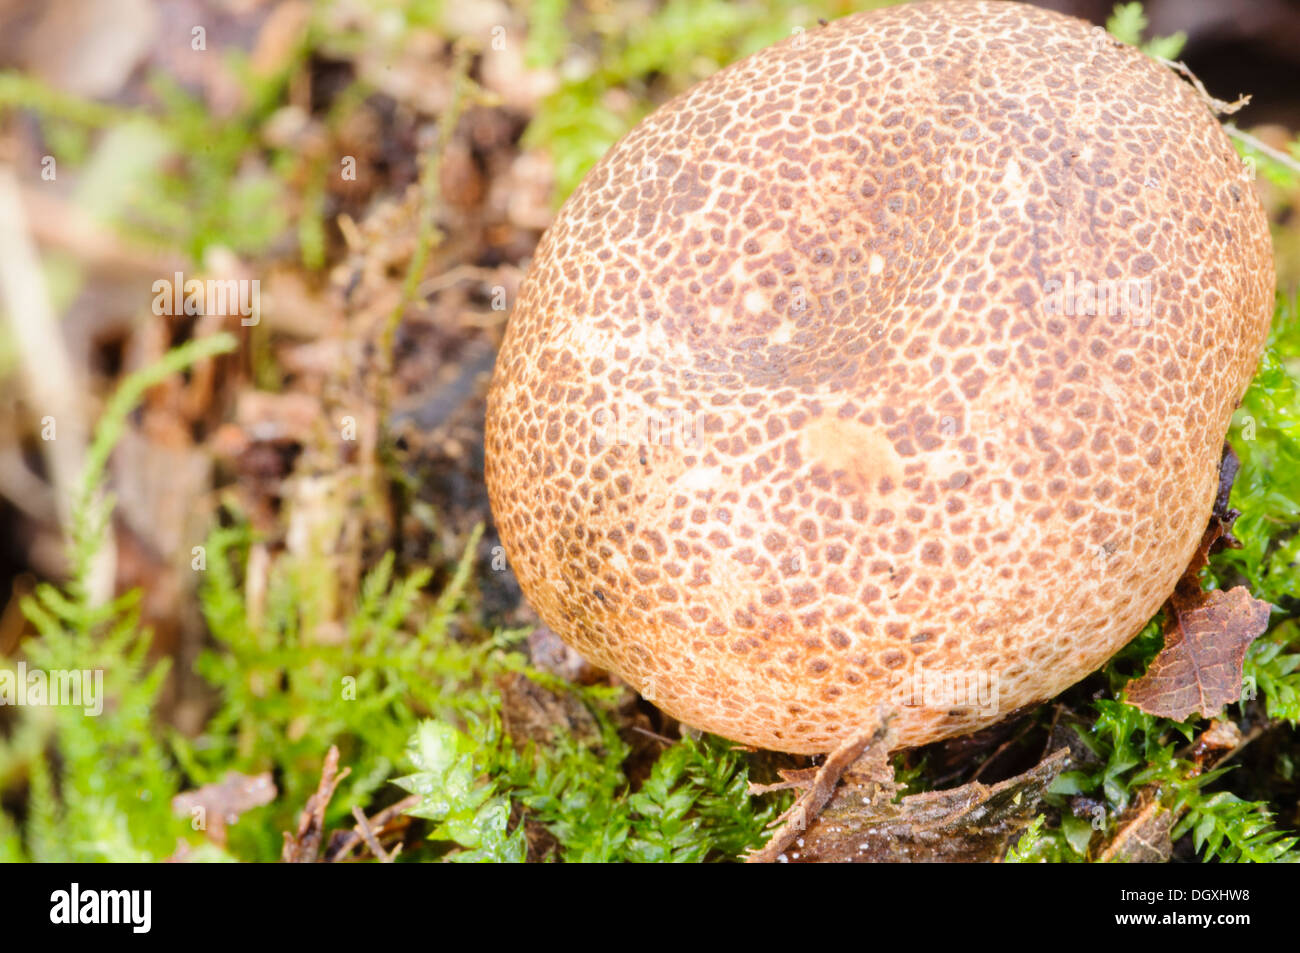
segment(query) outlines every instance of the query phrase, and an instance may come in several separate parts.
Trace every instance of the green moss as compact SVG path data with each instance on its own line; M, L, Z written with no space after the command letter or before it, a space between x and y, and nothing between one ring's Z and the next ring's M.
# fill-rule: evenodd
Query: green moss
M1104 670L1110 696L1094 702L1092 719L1076 727L1080 739L1096 759L1094 765L1065 773L1053 787L1050 800L1060 816L1059 824L1037 823L1007 859L1083 860L1093 833L1070 814L1068 799L1079 794L1103 800L1108 834L1139 788L1156 785L1163 803L1182 816L1172 835L1192 834L1194 848L1206 858L1224 861L1295 860L1295 837L1275 826L1269 804L1243 800L1229 792L1212 790L1224 777L1225 771L1202 772L1193 762L1176 754L1206 723L1197 717L1183 724L1145 714L1121 700L1125 683L1142 673L1161 646L1160 619L1155 619ZM1267 349L1228 436L1242 464L1231 497L1231 505L1242 512L1233 529L1243 547L1217 552L1205 574L1206 584L1217 587L1246 583L1255 595L1280 607L1271 629L1252 645L1245 660L1245 700L1260 698L1269 717L1300 725L1300 637L1295 616L1298 609L1295 558L1300 516L1300 312L1295 296L1280 296Z
M669 0L632 24L618 21L616 12L587 10L549 0L540 0L529 5L529 59L536 66L559 66L571 44L591 54L563 73L560 87L542 103L525 133L525 145L546 149L555 165L557 200L568 196L595 162L654 105L731 62L802 30L815 29L819 18L837 18L851 12L891 5L881 0L851 3L829 0Z
M1176 59L1186 42L1186 35L1180 31L1172 36L1150 39L1144 42L1141 38L1149 23L1144 11L1142 3L1138 2L1116 4L1106 23L1106 30L1126 44L1140 47L1147 55L1162 59Z
M26 838L17 837L18 826L8 817L0 828L5 851L41 861L140 860L167 856L185 830L170 810L170 799L181 781L159 737L153 714L168 666L147 661L150 633L139 624L139 591L102 606L92 602L90 581L96 556L105 543L105 530L113 502L99 489L109 454L125 426L126 418L147 388L199 359L234 348L233 338L222 335L190 343L168 354L159 363L127 378L107 405L90 447L74 510L69 557L73 577L66 591L43 583L22 604L38 635L24 644L29 670L102 672L103 683L102 713L88 716L82 707L18 707L16 727L0 743L0 780L27 780Z

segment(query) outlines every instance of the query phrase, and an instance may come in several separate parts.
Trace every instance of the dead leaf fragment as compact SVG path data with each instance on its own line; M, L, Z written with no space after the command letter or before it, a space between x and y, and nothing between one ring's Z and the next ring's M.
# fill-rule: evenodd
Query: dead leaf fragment
M1173 814L1163 806L1153 792L1148 791L1119 818L1116 831L1109 843L1099 856L1103 862L1153 863L1167 863L1172 853L1171 833L1175 819Z
M763 847L746 855L746 863L769 863L777 861L818 816L835 794L836 788L842 778L856 789L868 790L872 793L865 799L871 802L888 800L894 794L893 773L888 760L887 736L891 713L882 710L874 727L850 737L828 755L824 764L818 769L804 792L780 818L777 828Z
M1255 599L1245 587L1204 592L1198 574L1208 563L1210 554L1218 549L1241 547L1231 531L1238 513L1227 504L1240 465L1230 446L1225 445L1219 473L1219 485L1211 518L1197 549L1169 601L1165 629L1165 644L1144 675L1128 684L1128 702L1149 714L1183 721L1194 711L1209 719L1240 697L1243 679L1242 667L1247 647L1266 630L1271 609L1269 603Z
M1194 711L1209 719L1240 697L1243 678L1242 668L1246 649L1267 627L1271 606L1254 598L1244 586L1225 591L1219 590L1200 594L1199 601L1176 595L1171 604L1170 621L1166 626L1165 645L1143 676L1128 684L1128 701L1146 713L1182 721Z
M277 792L269 771L252 776L231 771L227 773L223 781L210 784L175 795L171 802L174 813L201 820L209 840L221 847L226 845L226 826L235 823L241 814L251 809L271 803Z
M992 785L973 782L951 790L927 792L902 798L897 804L881 797L878 782L870 779L864 784L849 776L804 835L797 851L790 854L790 860L805 862L998 862L1038 812L1044 793L1070 760L1067 750L1060 749L1023 774Z
M1198 746L1202 746L1206 749L1219 751L1226 750L1234 750L1243 743L1243 736L1239 727L1233 722L1225 719L1216 721L1201 735Z
M542 746L553 743L557 734L575 738L581 742L592 743L598 742L600 735L598 723L581 701L571 694L553 692L519 673L507 673L498 679L502 700L501 714L504 731L512 740L521 745L531 741Z

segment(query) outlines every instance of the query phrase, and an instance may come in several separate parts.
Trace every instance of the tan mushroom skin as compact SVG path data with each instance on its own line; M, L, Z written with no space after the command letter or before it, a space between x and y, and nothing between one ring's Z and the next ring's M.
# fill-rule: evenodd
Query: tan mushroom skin
M1223 437L1261 352L1272 310L1274 274L1266 220L1246 169L1200 96L1172 72L1086 23L1015 3L919 4L852 16L797 35L719 72L646 118L591 171L543 238L505 335L488 403L486 476L500 536L524 593L545 622L589 660L614 672L681 721L741 742L789 752L825 752L871 723L881 704L894 709L891 746L910 746L973 730L1057 693L1099 667L1160 608L1192 554L1211 510Z

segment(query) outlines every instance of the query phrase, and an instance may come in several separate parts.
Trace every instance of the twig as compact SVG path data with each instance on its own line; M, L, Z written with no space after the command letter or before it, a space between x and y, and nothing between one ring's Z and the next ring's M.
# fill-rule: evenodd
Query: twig
M1157 57L1158 61L1184 76L1194 87L1214 112L1220 115L1231 115L1239 111L1251 101L1251 96L1246 94L1231 102L1220 100L1210 95L1202 83L1182 61L1176 62ZM1256 137L1241 130L1231 123L1225 123L1222 127L1227 135L1243 143L1296 173L1300 174L1300 162L1293 157L1264 143Z
M1179 73L1191 83L1214 112L1220 115L1231 115L1243 108L1251 101L1251 97L1248 93L1231 102L1217 99L1209 94L1202 83L1184 62L1172 61L1156 56L1157 60L1167 67Z
M632 725L631 730L666 746L670 746L675 743L672 739L651 730L636 725Z
M1229 136L1243 143L1296 173L1300 174L1300 161L1275 148L1268 145L1256 137L1243 131L1232 124L1224 124L1223 129Z
M767 784L750 782L748 786L748 793L752 796L793 789L805 789L815 782L818 768L783 770L778 772L783 781Z
M374 856L382 863L393 863L393 858L383 848L372 830L366 817L359 807L353 805L352 814L357 821L357 829Z
M128 239L118 232L98 222L84 209L69 201L51 194L49 189L38 186L29 186L21 189L21 200L27 212L32 235L36 243L43 248L61 251L74 257L82 267L120 275L126 272L150 276L171 274L185 270L187 258L174 252L155 251Z
M381 811L368 821L373 829L383 830L393 818L403 814L420 802L420 795L410 795ZM363 841L361 832L353 828L336 845L331 848L326 859L331 862L337 862L344 858Z
M465 265L461 265L429 279L421 284L418 289L418 293L422 298L454 286L463 281L473 281L487 282L495 279L498 274L496 269Z
M1013 736L1002 743L986 758L980 763L970 778L969 782L977 781L979 777L990 764L1012 745L1022 740L1036 725L1030 720Z
M870 747L881 742L887 734L888 717L880 716L876 727L851 737L830 753L806 791L782 816L780 825L763 847L745 855L745 863L774 863L819 814L831 797L840 779L852 764Z
M324 814L338 784L350 774L351 768L344 768L342 772L338 771L339 752L336 746L331 746L324 761L321 778L316 792L309 797L301 813L296 836L285 832L282 862L291 863L315 863L318 859L324 832Z

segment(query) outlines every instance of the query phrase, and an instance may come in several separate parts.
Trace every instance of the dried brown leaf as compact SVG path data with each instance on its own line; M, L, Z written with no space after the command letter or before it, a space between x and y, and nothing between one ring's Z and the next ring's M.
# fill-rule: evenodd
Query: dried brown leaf
M1148 863L1167 863L1172 853L1171 831L1176 817L1161 804L1154 792L1147 791L1119 818L1116 831L1100 855L1100 860L1107 862Z
M240 814L273 801L277 792L269 771L252 776L231 771L227 773L223 781L210 784L175 795L171 803L174 813L188 815L198 823L197 828L205 830L210 841L220 846L226 844L226 826L236 822Z
M501 714L504 732L516 743L522 745L529 741L542 745L553 744L557 734L569 736L586 743L597 743L600 737L599 727L595 719L578 698L571 694L551 691L519 673L508 673L498 679L502 701Z
M1165 645L1142 677L1128 684L1128 702L1150 714L1182 721L1195 711L1208 718L1240 698L1243 678L1242 666L1247 647L1267 628L1270 604L1253 598L1244 586L1225 591L1217 590L1193 597L1177 592L1171 603L1170 622L1166 625Z
M1271 606L1254 598L1245 587L1204 592L1198 576L1208 562L1210 554L1220 549L1241 547L1231 531L1238 513L1229 506L1230 493L1240 465L1230 446L1225 443L1219 470L1219 484L1210 520L1195 553L1170 598L1165 626L1165 644L1144 675L1128 684L1128 702L1150 714L1182 721L1195 711L1208 718L1240 698L1243 677L1242 666L1247 648L1267 627Z
M1069 762L1068 752L1062 748L1027 772L991 786L973 782L951 790L923 793L906 797L895 803L881 797L882 788L874 778L863 783L849 776L805 833L789 859L804 862L998 862L1036 814L1046 790Z
M778 774L782 781L767 784L751 782L748 786L748 792L752 795L759 795L777 791L794 789L803 790L808 788L815 782L819 769L815 768L785 769L778 769Z

